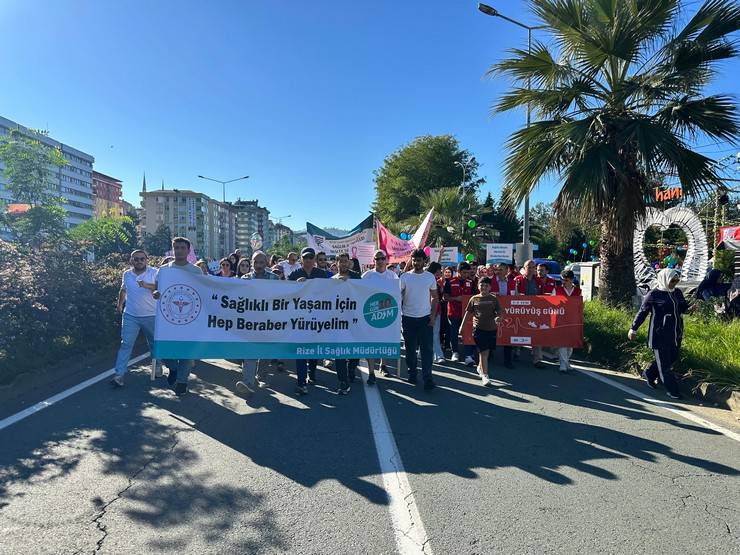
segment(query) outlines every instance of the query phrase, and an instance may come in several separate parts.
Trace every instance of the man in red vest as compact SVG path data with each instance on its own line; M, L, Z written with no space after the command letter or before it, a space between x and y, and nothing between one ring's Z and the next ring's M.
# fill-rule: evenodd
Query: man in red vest
M463 296L470 296L478 294L477 283L473 275L474 271L468 262L461 262L458 267L458 275L445 282L444 289L444 298L447 302L448 314L450 325L450 335L452 350L453 351L451 361L460 361L459 348L459 338L460 327L464 314L464 307L462 303ZM464 347L465 360L465 364L469 366L475 365L474 352L474 348L471 344Z

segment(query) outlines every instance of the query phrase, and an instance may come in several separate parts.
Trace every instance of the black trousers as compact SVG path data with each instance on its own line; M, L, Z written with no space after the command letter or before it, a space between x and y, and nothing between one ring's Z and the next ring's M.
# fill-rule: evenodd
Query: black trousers
M677 361L680 350L680 345L670 345L657 349L653 349L655 356L655 360L646 371L647 377L652 381L660 379L664 385L667 391L674 395L680 394L678 382L672 370L672 365Z
M354 380L359 363L359 359L336 359L334 363L338 379L340 383L348 383Z

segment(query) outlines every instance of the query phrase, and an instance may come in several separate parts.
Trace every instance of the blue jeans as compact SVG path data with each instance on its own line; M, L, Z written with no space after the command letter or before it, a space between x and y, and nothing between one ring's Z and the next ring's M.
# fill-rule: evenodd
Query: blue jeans
M433 339L433 327L429 326L430 315L418 318L402 316L402 333L405 345L405 352L407 368L409 377L415 379L417 372L417 355L416 351L418 346L421 353L422 376L425 381L430 381L432 377Z
M162 361L163 364L169 368L170 372L175 372L176 376L176 383L187 384L190 372L194 364L194 361L189 359L167 359Z
M442 315L438 315L438 316L435 320L433 331L433 350L435 358L444 358L444 353L442 348L440 332L441 325Z
M312 379L315 376L318 360L314 359L296 359L295 363L298 386L305 386L307 381L307 377L310 371Z
M144 333L150 349L153 347L154 339L155 316L147 316L139 317L124 313L122 318L121 339L121 343L116 361L115 370L117 376L122 376L126 373L133 348L140 331Z

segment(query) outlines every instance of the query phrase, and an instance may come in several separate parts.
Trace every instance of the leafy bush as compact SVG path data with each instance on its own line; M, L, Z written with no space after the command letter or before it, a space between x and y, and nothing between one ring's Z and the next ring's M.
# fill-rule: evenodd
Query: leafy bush
M82 255L68 250L45 247L33 251L20 248L14 244L0 240L0 366L0 383L7 382L19 373L48 365L68 357L111 346L118 339L120 317L116 311L115 304L121 277L121 267L102 264L93 265L86 262Z
M689 314L684 317L685 328L680 360L673 368L678 373L695 378L702 382L740 390L740 350L737 345L740 334L740 320L724 321L703 311L698 314ZM635 372L645 368L653 359L653 354L647 346L647 325L643 325L638 333L638 339L633 342L628 341L626 335L635 314L619 309L607 307L598 301L591 301L584 304L584 331L587 355L592 361L606 365L615 370Z

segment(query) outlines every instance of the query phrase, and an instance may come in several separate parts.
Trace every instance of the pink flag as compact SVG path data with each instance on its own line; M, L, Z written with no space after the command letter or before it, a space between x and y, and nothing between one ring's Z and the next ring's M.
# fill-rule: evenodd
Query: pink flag
M189 263L194 264L197 260L193 247L191 242L189 253L187 259Z
M384 251L388 257L389 263L395 263L408 260L413 250L422 247L425 243L428 237L431 227L433 212L433 208L426 216L414 235L410 240L404 240L394 235L379 221L377 221L378 244L380 249Z

